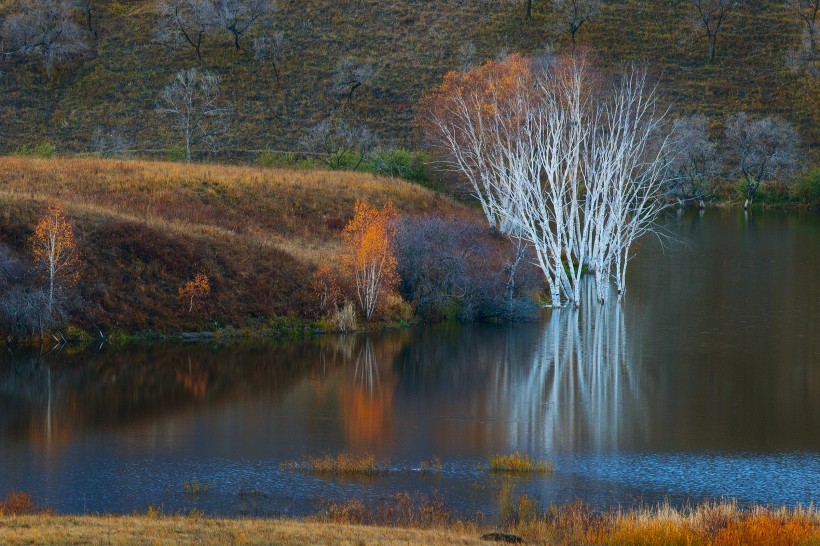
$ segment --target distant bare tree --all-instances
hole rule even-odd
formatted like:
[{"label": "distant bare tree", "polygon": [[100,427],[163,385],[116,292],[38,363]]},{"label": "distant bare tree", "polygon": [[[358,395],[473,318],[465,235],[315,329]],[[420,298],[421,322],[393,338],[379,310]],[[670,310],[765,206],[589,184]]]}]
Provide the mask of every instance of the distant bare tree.
[{"label": "distant bare tree", "polygon": [[276,11],[277,7],[273,0],[210,0],[213,4],[213,10],[216,15],[216,21],[219,26],[230,32],[233,37],[234,45],[237,50],[242,49],[240,42],[241,38],[253,25],[262,21]]},{"label": "distant bare tree", "polygon": [[718,156],[716,145],[709,139],[707,117],[699,115],[674,120],[669,148],[670,159],[669,166],[672,172],[673,193],[681,204],[687,201],[696,200],[702,209],[705,205],[704,201],[711,196],[716,186],[716,182],[721,170],[721,163]]},{"label": "distant bare tree", "polygon": [[158,37],[162,40],[176,44],[185,43],[194,49],[198,59],[202,62],[202,53],[201,49],[206,35],[215,30],[219,20],[213,3],[209,0],[162,0],[159,6],[160,19]]},{"label": "distant bare tree", "polygon": [[270,35],[265,35],[256,38],[253,43],[253,47],[254,59],[261,63],[269,63],[273,69],[276,80],[280,81],[280,75],[277,65],[277,60],[281,53],[284,36],[284,31],[277,31]]},{"label": "distant bare tree", "polygon": [[743,4],[745,0],[686,0],[694,9],[694,13],[692,24],[695,31],[701,33],[701,37],[706,39],[708,43],[709,54],[708,58],[710,63],[714,62],[716,54],[716,46],[719,33],[727,17],[735,10]]},{"label": "distant bare tree", "polygon": [[88,31],[97,37],[98,33],[94,24],[94,20],[99,12],[99,0],[74,0],[74,4],[82,13],[83,17],[85,20]]},{"label": "distant bare tree", "polygon": [[92,140],[92,150],[97,154],[105,158],[116,157],[123,157],[127,155],[129,150],[132,146],[131,142],[119,129],[115,128],[106,131],[98,128],[94,133]]},{"label": "distant bare tree", "polygon": [[67,0],[40,0],[21,3],[21,11],[10,16],[4,24],[4,33],[13,54],[40,57],[44,63],[49,79],[55,65],[88,49],[87,36],[81,27],[71,19],[72,4]]},{"label": "distant bare tree", "polygon": [[472,68],[475,64],[476,48],[472,42],[468,42],[461,45],[458,54],[458,58],[460,69],[464,72],[466,72]]},{"label": "distant bare tree", "polygon": [[789,65],[796,70],[804,69],[814,77],[820,77],[820,0],[785,0],[786,5],[794,14],[801,27],[801,43],[798,48],[789,52]]},{"label": "distant bare tree", "polygon": [[725,130],[727,146],[730,154],[730,158],[737,166],[739,173],[743,178],[745,197],[744,210],[752,203],[755,194],[761,184],[777,176],[789,176],[797,167],[797,149],[799,145],[799,135],[793,126],[781,118],[772,116],[753,120],[746,113],[742,112],[729,118]]},{"label": "distant bare tree", "polygon": [[347,95],[348,102],[352,102],[353,95],[356,90],[367,82],[372,79],[376,71],[375,65],[371,64],[354,62],[349,56],[337,64],[333,91],[339,95]]},{"label": "distant bare tree", "polygon": [[307,130],[301,141],[302,148],[327,165],[330,169],[339,169],[348,166],[350,160],[354,161],[352,167],[355,171],[370,155],[376,147],[378,140],[371,130],[365,127],[355,127],[342,120],[324,120]]},{"label": "distant bare tree", "polygon": [[584,24],[592,17],[598,13],[601,5],[601,0],[552,0],[553,9],[558,18],[559,28],[569,34],[573,44],[576,44],[576,35]]},{"label": "distant bare tree", "polygon": [[221,137],[227,132],[228,110],[222,101],[219,78],[207,71],[199,71],[195,68],[179,71],[172,82],[164,88],[157,106],[158,113],[170,117],[185,143],[186,159],[190,163],[192,156],[192,148],[200,142],[206,143],[211,150],[215,149]]}]

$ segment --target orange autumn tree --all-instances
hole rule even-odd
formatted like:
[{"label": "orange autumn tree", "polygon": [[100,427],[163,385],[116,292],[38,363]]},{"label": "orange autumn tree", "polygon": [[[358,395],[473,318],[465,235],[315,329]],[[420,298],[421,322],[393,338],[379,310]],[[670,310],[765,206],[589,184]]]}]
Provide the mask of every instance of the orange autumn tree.
[{"label": "orange autumn tree", "polygon": [[537,81],[530,61],[518,54],[513,54],[500,61],[489,61],[466,72],[449,72],[440,86],[422,98],[416,123],[428,137],[432,145],[443,151],[451,169],[464,175],[469,181],[490,225],[505,232],[504,212],[510,204],[499,189],[498,180],[508,166],[507,146],[525,131],[529,112],[537,102],[538,94]]},{"label": "orange autumn tree", "polygon": [[370,320],[384,296],[395,289],[398,282],[397,261],[394,253],[395,221],[397,214],[391,202],[380,210],[363,201],[356,201],[353,218],[344,228],[341,261],[342,270],[348,274],[355,289],[359,304],[366,320]]},{"label": "orange autumn tree", "polygon": [[196,310],[200,309],[204,304],[206,298],[211,292],[209,277],[203,273],[197,273],[194,279],[187,282],[179,288],[178,293],[181,300],[185,301],[188,306],[189,313],[193,313]]},{"label": "orange autumn tree", "polygon": [[66,219],[59,204],[49,204],[46,214],[36,226],[31,240],[32,252],[35,266],[45,277],[48,289],[46,297],[45,324],[53,323],[57,301],[64,289],[76,284],[79,278],[78,268],[80,263],[73,225]]}]

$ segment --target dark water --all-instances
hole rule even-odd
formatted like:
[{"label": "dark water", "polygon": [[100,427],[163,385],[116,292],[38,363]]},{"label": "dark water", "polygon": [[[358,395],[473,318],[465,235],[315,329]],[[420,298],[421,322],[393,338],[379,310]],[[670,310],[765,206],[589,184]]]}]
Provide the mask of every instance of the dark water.
[{"label": "dark water", "polygon": [[[597,507],[657,502],[666,498],[677,504],[720,497],[775,505],[820,502],[820,216],[806,214],[717,212],[679,217],[671,228],[687,241],[664,249],[648,241],[633,266],[626,303],[551,312],[538,323],[511,326],[442,325],[370,336],[336,336],[295,345],[196,345],[35,355],[20,353],[0,356],[0,494],[17,488],[61,512],[130,512],[160,505],[167,512],[201,509],[207,513],[267,515],[312,513],[326,502],[357,498],[372,502],[397,491],[436,493],[452,508],[464,514],[493,511],[502,480],[478,468],[490,455],[518,450],[555,462],[555,476],[516,480],[517,491],[535,496],[544,503],[583,500]],[[391,461],[393,472],[377,478],[345,480],[280,471],[281,461],[342,451],[373,454]],[[421,473],[418,463],[438,455],[445,466],[439,474]],[[198,482],[208,489],[197,496],[185,491],[184,482]]]}]

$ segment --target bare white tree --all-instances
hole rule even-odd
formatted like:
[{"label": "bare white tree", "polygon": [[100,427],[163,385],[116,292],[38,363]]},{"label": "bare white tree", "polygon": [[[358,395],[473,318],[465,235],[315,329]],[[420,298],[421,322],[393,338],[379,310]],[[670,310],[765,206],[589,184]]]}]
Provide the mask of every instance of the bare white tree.
[{"label": "bare white tree", "polygon": [[216,15],[216,21],[219,26],[231,33],[234,41],[234,45],[237,50],[242,49],[240,40],[253,25],[260,23],[275,12],[277,7],[273,0],[210,0],[213,4],[213,10]]},{"label": "bare white tree", "polygon": [[13,54],[38,57],[42,59],[49,79],[55,65],[87,50],[88,46],[86,32],[71,18],[72,6],[68,0],[39,0],[21,3],[20,12],[12,15],[4,22],[4,34]]},{"label": "bare white tree", "polygon": [[159,5],[159,28],[157,35],[159,39],[176,45],[186,44],[194,49],[198,59],[202,62],[202,46],[207,35],[217,29],[219,18],[212,0],[162,0]]},{"label": "bare white tree", "polygon": [[177,72],[172,82],[164,88],[157,106],[158,113],[171,118],[175,127],[184,141],[187,161],[191,161],[193,147],[200,143],[205,143],[213,151],[217,146],[220,139],[227,132],[228,110],[223,101],[221,95],[219,78],[207,71],[200,71],[194,68]]},{"label": "bare white tree", "polygon": [[253,47],[254,59],[260,63],[269,63],[274,72],[276,80],[280,81],[280,74],[278,68],[277,61],[281,53],[284,39],[284,31],[277,31],[270,35],[265,35],[255,38],[253,42]]},{"label": "bare white tree", "polygon": [[820,77],[820,0],[785,0],[785,4],[793,13],[801,28],[801,41],[799,47],[789,52],[788,57],[789,65],[796,70],[805,69],[807,73],[814,77]]},{"label": "bare white tree", "polygon": [[601,0],[552,0],[552,6],[554,12],[558,18],[558,24],[560,30],[569,34],[573,45],[576,43],[576,36],[580,29],[588,20],[599,12],[601,4]]},{"label": "bare white tree", "polygon": [[778,176],[790,176],[798,166],[797,151],[800,140],[797,130],[790,124],[781,118],[773,116],[756,119],[750,118],[744,111],[729,118],[726,125],[725,134],[726,142],[730,155],[729,159],[735,164],[743,180],[745,197],[744,209],[748,208],[761,184]]},{"label": "bare white tree", "polygon": [[708,58],[710,63],[714,62],[716,55],[718,36],[728,16],[734,11],[742,6],[745,0],[684,0],[691,5],[694,11],[692,21],[692,25],[695,31],[699,33],[702,38],[706,39],[708,46]]},{"label": "bare white tree", "polygon": [[711,196],[716,187],[717,179],[721,172],[721,163],[715,143],[710,140],[708,133],[708,119],[704,116],[699,115],[675,119],[672,128],[673,137],[670,142],[669,161],[672,174],[672,193],[682,207],[689,201],[696,201],[701,209],[705,207],[705,200]]},{"label": "bare white tree", "polygon": [[594,270],[599,300],[604,301],[611,278],[615,281],[620,298],[624,295],[626,274],[636,239],[657,230],[656,221],[668,204],[668,134],[664,129],[665,111],[659,110],[656,89],[650,84],[645,70],[630,66],[608,94],[596,85],[590,65],[584,57],[570,57],[551,64],[532,65],[530,70],[521,70],[520,57],[513,57],[507,64],[489,65],[483,72],[486,82],[476,86],[472,77],[444,84],[448,92],[441,107],[427,108],[425,125],[433,134],[434,142],[446,152],[450,166],[468,178],[490,224],[515,240],[523,241],[533,249],[536,264],[543,271],[554,306],[566,299],[574,306],[581,305],[584,270]]}]

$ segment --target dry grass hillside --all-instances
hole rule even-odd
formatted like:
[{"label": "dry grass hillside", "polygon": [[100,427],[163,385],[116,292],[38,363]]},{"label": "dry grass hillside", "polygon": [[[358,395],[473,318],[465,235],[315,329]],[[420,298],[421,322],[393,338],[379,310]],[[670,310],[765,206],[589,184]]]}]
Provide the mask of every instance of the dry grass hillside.
[{"label": "dry grass hillside", "polygon": [[[253,318],[262,322],[276,315],[310,319],[317,311],[310,285],[312,271],[320,259],[333,262],[345,223],[352,217],[354,201],[361,198],[379,206],[391,200],[400,212],[448,214],[463,208],[448,198],[408,182],[346,172],[304,171],[88,159],[54,159],[0,158],[0,240],[23,257],[29,254],[28,241],[48,202],[58,202],[75,224],[83,263],[80,287],[86,310],[80,322],[90,330],[92,321],[109,329],[166,331],[181,328],[211,328],[214,322],[241,327]],[[203,312],[191,314],[178,297],[178,287],[202,271],[210,277],[212,293]]]},{"label": "dry grass hillside", "polygon": [[[281,0],[274,20],[251,34],[283,32],[282,51],[278,61],[279,81],[270,66],[259,66],[250,48],[236,51],[227,32],[206,36],[202,65],[220,76],[233,112],[231,131],[220,156],[253,161],[261,149],[297,150],[304,130],[332,112],[341,111],[354,123],[372,127],[387,144],[413,147],[418,141],[411,124],[420,95],[441,81],[445,72],[464,66],[459,52],[467,43],[475,45],[474,63],[493,57],[505,50],[532,53],[567,50],[570,41],[556,29],[556,17],[546,0],[535,0],[532,20],[523,19],[523,1],[445,0],[440,2],[355,0]],[[690,2],[679,0],[606,0],[601,10],[578,34],[578,43],[595,49],[608,66],[644,58],[660,76],[664,92],[679,113],[698,112],[711,116],[716,133],[726,115],[741,111],[781,114],[799,126],[805,144],[816,151],[820,145],[820,83],[786,67],[787,52],[799,43],[799,28],[782,0],[758,0],[729,15],[719,37],[716,63],[708,64],[706,43],[693,37]],[[13,151],[22,145],[50,141],[61,151],[89,151],[95,130],[119,129],[142,155],[155,155],[178,143],[166,122],[154,111],[160,91],[178,69],[199,65],[192,48],[174,49],[156,39],[156,2],[152,0],[99,0],[98,36],[86,54],[57,68],[50,81],[38,61],[5,56],[0,67],[0,151]],[[376,66],[375,77],[356,90],[351,101],[332,93],[337,64],[346,58]],[[0,1],[0,16],[8,15],[21,0]],[[250,45],[253,35],[243,39]]]}]

